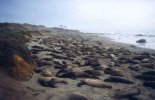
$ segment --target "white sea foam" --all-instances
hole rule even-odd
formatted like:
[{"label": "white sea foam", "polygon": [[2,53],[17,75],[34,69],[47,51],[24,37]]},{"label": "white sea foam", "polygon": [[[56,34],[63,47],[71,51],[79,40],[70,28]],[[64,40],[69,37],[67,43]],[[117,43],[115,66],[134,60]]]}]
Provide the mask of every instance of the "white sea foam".
[{"label": "white sea foam", "polygon": [[[147,48],[152,49],[154,49],[155,51],[155,33],[153,34],[143,34],[140,36],[135,36],[138,34],[134,33],[130,34],[132,33],[128,34],[130,33],[126,34],[128,33],[104,33],[106,34],[101,34],[101,36],[105,36],[110,38],[114,41],[124,43],[132,44],[138,46]],[[140,39],[145,39],[147,43],[136,43],[137,39],[138,41]]]}]

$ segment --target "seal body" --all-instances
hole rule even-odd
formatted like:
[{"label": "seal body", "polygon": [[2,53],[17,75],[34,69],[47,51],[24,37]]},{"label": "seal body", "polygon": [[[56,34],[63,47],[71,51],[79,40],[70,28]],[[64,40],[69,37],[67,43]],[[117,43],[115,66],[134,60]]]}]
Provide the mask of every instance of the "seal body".
[{"label": "seal body", "polygon": [[103,81],[109,82],[122,83],[129,84],[133,84],[134,82],[124,77],[115,76],[111,76],[107,78]]},{"label": "seal body", "polygon": [[90,100],[88,97],[80,93],[76,92],[72,93],[69,97],[68,100]]},{"label": "seal body", "polygon": [[100,81],[102,80],[90,79],[87,79],[83,80],[76,85],[79,86],[79,87],[83,85],[86,85],[94,87],[107,88],[112,88],[112,86],[108,84],[105,84],[107,83]]}]

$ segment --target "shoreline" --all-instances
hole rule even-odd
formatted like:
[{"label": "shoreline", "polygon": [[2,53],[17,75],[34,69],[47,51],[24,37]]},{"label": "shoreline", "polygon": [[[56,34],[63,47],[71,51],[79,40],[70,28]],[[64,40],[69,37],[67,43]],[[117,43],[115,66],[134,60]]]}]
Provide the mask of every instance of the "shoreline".
[{"label": "shoreline", "polygon": [[93,40],[94,41],[101,41],[104,45],[108,47],[108,46],[114,48],[118,48],[122,47],[129,50],[136,52],[146,52],[155,53],[155,50],[153,49],[143,47],[139,47],[139,46],[127,43],[125,43],[114,41],[110,38],[105,36],[101,36],[94,33],[84,33],[85,37],[86,35],[88,39],[89,38]]}]

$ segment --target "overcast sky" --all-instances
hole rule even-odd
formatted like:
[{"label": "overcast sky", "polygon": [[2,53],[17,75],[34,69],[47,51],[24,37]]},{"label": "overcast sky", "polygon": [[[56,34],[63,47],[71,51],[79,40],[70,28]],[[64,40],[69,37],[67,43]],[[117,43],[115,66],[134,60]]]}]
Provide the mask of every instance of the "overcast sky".
[{"label": "overcast sky", "polygon": [[12,22],[25,23],[38,24],[48,26],[55,26],[64,25],[68,27],[68,28],[79,29],[82,31],[89,32],[154,32],[155,34],[155,0],[0,0],[0,22]]}]

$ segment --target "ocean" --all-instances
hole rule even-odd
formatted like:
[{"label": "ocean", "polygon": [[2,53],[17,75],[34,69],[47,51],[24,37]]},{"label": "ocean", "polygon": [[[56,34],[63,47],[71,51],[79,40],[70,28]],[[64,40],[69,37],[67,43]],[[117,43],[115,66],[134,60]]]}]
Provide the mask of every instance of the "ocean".
[{"label": "ocean", "polygon": [[[112,39],[112,41],[123,43],[126,43],[141,47],[152,49],[154,49],[155,51],[155,33],[151,34],[143,34],[129,33],[131,34],[127,33],[129,34],[125,33],[104,33],[102,34],[101,35],[101,36],[105,36],[111,39]],[[137,43],[136,41],[141,39],[145,39],[146,41],[146,43]]]}]

